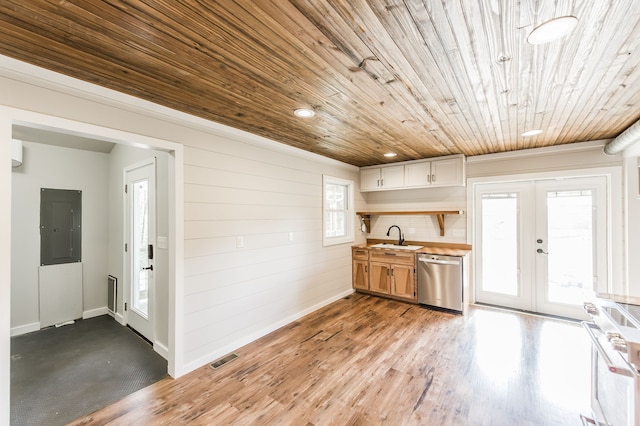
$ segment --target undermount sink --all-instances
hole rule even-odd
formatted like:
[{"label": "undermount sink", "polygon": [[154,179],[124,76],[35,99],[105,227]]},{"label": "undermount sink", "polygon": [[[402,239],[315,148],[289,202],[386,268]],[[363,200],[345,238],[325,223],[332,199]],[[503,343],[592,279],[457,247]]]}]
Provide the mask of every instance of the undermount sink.
[{"label": "undermount sink", "polygon": [[373,248],[383,248],[392,249],[411,250],[417,250],[423,247],[424,246],[414,245],[400,245],[388,243],[380,243],[370,246]]}]

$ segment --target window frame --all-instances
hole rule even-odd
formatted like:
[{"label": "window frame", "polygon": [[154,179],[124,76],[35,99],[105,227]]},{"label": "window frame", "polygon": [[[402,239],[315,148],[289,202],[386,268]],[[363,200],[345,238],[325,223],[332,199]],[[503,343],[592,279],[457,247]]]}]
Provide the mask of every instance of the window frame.
[{"label": "window frame", "polygon": [[[322,196],[322,239],[324,247],[354,242],[355,238],[354,225],[355,208],[354,203],[354,181],[325,175],[323,175]],[[342,210],[329,209],[326,203],[326,193],[327,185],[339,185],[347,187],[346,204],[346,209]],[[327,228],[328,222],[327,218],[329,213],[337,211],[346,211],[345,226],[345,235],[337,237],[327,237]]]}]

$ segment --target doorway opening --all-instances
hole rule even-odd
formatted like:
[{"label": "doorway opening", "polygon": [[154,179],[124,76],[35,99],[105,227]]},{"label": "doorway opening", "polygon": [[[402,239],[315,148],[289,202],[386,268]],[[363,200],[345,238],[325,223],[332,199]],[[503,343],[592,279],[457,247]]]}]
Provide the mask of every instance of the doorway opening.
[{"label": "doorway opening", "polygon": [[[168,360],[167,369],[169,374],[174,377],[181,375],[181,367],[182,340],[180,333],[182,326],[181,315],[176,315],[176,311],[181,312],[181,298],[176,296],[182,289],[183,279],[181,261],[183,250],[181,244],[175,243],[183,240],[183,148],[180,144],[116,130],[32,112],[1,106],[3,122],[0,126],[3,146],[10,146],[14,127],[21,126],[35,131],[63,135],[69,139],[80,138],[125,146],[160,150],[168,156],[169,166],[167,176],[167,183],[169,206],[167,214],[166,255],[167,270],[166,278],[168,282],[165,296],[167,320],[165,326],[168,337],[163,356]],[[13,332],[10,321],[12,311],[19,311],[12,307],[9,289],[11,283],[10,274],[12,259],[11,247],[8,240],[1,250],[3,254],[1,263],[6,273],[6,280],[2,280],[2,301],[5,305],[2,310],[8,314],[3,319],[5,340],[3,338],[1,362],[8,366],[10,362],[10,336]],[[0,187],[3,204],[10,210],[12,206],[11,187],[12,176],[9,170],[0,180]],[[10,395],[10,368],[2,369],[8,374],[0,374],[2,389],[6,395]],[[1,222],[7,236],[11,234],[11,215]],[[3,148],[1,154],[8,159],[11,152]],[[107,274],[103,278],[105,290],[107,287]],[[104,310],[107,311],[107,301],[105,297]],[[9,398],[6,398],[6,407],[8,412]],[[24,159],[25,164],[29,159],[28,154]],[[32,248],[39,253],[36,245]]]}]

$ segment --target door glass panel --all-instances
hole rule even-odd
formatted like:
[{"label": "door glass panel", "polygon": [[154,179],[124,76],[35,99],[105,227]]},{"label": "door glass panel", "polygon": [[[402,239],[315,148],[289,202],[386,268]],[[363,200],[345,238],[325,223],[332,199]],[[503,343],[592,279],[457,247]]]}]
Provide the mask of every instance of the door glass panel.
[{"label": "door glass panel", "polygon": [[503,193],[499,194],[482,194],[482,217],[482,290],[491,292],[514,296],[518,295],[518,193]]},{"label": "door glass panel", "polygon": [[149,270],[145,269],[150,265],[148,253],[148,241],[149,231],[148,227],[149,215],[149,206],[148,197],[149,183],[146,179],[133,183],[133,207],[132,215],[133,223],[133,275],[132,296],[133,308],[141,315],[146,318],[148,314],[148,276]]},{"label": "door glass panel", "polygon": [[570,191],[553,191],[547,192],[548,283],[547,296],[549,302],[580,305],[584,301],[583,291],[593,289],[594,264],[593,247],[593,190],[572,190]]}]

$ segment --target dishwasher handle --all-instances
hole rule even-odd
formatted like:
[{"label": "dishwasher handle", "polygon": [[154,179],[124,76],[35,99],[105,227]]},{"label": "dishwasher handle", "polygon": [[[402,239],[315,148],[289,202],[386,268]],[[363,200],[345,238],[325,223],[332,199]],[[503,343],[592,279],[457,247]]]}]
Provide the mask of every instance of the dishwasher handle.
[{"label": "dishwasher handle", "polygon": [[446,260],[434,259],[423,257],[419,257],[418,260],[419,262],[435,264],[444,265],[460,265],[460,261],[458,260]]}]

